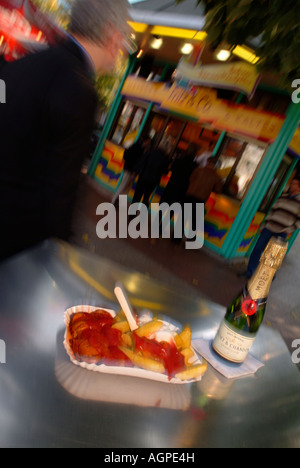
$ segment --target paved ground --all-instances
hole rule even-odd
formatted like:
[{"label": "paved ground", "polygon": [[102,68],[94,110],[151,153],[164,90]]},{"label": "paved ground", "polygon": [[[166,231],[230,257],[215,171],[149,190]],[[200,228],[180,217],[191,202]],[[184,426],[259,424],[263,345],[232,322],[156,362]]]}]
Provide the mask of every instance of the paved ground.
[{"label": "paved ground", "polygon": [[[75,217],[73,243],[88,250],[164,282],[174,287],[184,289],[187,295],[191,288],[196,288],[201,295],[217,303],[226,307],[243,286],[244,281],[237,276],[237,272],[244,266],[240,264],[229,264],[209,252],[205,248],[198,251],[186,251],[183,246],[174,245],[171,241],[163,239],[154,241],[141,239],[136,240],[128,239],[124,240],[114,239],[99,240],[96,234],[96,225],[99,219],[96,215],[96,208],[100,202],[110,201],[109,193],[101,188],[88,177],[83,175],[81,184],[80,199]],[[292,348],[293,341],[300,338],[300,236],[299,236],[277,277],[270,294],[265,320],[265,324],[278,330],[281,334],[290,352],[296,351]]]}]

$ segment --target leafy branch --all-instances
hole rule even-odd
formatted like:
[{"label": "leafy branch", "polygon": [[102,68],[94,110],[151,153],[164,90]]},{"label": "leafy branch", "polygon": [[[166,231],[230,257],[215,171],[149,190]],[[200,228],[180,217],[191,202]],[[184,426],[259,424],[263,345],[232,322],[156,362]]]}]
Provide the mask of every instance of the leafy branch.
[{"label": "leafy branch", "polygon": [[[206,22],[205,29],[208,35],[208,41],[213,49],[217,48],[223,43],[233,46],[242,45],[248,45],[254,48],[260,59],[257,65],[261,71],[268,71],[280,75],[283,85],[291,90],[292,80],[300,79],[300,64],[299,55],[300,33],[300,13],[299,2],[292,0],[195,0],[197,5],[202,4],[205,8]],[[176,0],[178,4],[186,0]],[[257,47],[253,47],[253,43],[257,43]]]}]

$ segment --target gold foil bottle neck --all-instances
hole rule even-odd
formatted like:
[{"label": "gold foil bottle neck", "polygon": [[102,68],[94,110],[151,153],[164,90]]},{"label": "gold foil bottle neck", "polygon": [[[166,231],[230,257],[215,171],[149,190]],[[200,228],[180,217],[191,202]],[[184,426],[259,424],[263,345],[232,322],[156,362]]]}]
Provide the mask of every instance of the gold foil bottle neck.
[{"label": "gold foil bottle neck", "polygon": [[266,266],[268,266],[276,270],[280,269],[287,252],[288,248],[288,242],[281,238],[277,238],[273,237],[269,242],[261,258],[260,262]]},{"label": "gold foil bottle neck", "polygon": [[280,238],[272,238],[268,244],[261,258],[259,266],[255,273],[248,283],[248,290],[253,300],[257,300],[267,298],[271,286],[276,272],[281,266],[288,249],[288,242]]}]

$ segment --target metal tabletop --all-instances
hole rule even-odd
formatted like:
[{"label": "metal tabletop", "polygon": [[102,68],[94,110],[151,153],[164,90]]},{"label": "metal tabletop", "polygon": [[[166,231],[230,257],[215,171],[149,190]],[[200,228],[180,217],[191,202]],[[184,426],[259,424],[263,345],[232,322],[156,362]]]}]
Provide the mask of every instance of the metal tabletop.
[{"label": "metal tabletop", "polygon": [[64,334],[64,311],[71,306],[83,304],[119,309],[113,293],[116,281],[123,282],[137,311],[148,309],[165,314],[183,325],[188,323],[192,326],[193,338],[213,338],[225,313],[225,309],[200,297],[197,291],[186,296],[178,290],[173,290],[138,273],[61,242],[49,241],[0,265],[0,338],[6,361],[0,365],[0,447],[98,447],[106,449],[117,448],[184,448],[188,449],[222,447],[300,447],[300,375],[280,334],[267,327],[262,326],[252,352],[265,365],[253,376],[231,381],[226,379],[209,365],[208,370],[201,382],[191,384],[175,385],[125,376],[98,374],[73,365],[66,354],[63,344]]}]

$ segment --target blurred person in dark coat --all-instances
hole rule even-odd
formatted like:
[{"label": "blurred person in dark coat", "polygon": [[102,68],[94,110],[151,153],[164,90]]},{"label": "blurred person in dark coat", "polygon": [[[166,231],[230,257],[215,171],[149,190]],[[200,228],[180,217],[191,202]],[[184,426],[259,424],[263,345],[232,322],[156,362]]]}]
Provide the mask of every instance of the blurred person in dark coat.
[{"label": "blurred person in dark coat", "polygon": [[139,203],[143,198],[143,203],[148,207],[150,203],[150,199],[153,192],[160,182],[163,175],[167,174],[169,170],[170,162],[168,155],[169,147],[169,141],[161,142],[157,149],[150,153],[146,160],[145,164],[142,170],[136,186],[136,188],[132,203]]},{"label": "blurred person in dark coat", "polygon": [[219,176],[215,167],[215,163],[214,159],[210,158],[204,168],[200,167],[196,168],[191,175],[187,192],[186,199],[186,203],[191,203],[193,210],[193,223],[192,228],[194,232],[197,230],[198,226],[196,226],[196,210],[197,204],[206,204],[212,192],[221,193],[223,188],[222,181]]},{"label": "blurred person in dark coat", "polygon": [[2,64],[0,71],[0,79],[4,80],[6,85],[6,104],[0,104],[0,215],[1,223],[0,246],[0,260],[49,238],[58,238],[68,241],[71,231],[72,215],[75,202],[82,163],[85,157],[89,155],[89,148],[98,99],[92,82],[97,72],[103,74],[113,69],[116,59],[128,33],[129,5],[127,0],[115,0],[111,2],[104,0],[73,0],[68,38],[61,44],[27,56],[11,63]]},{"label": "blurred person in dark coat", "polygon": [[140,172],[143,167],[145,160],[145,158],[149,152],[151,147],[151,137],[142,137],[136,142],[131,146],[125,150],[123,160],[124,158],[124,170],[121,176],[121,181],[118,187],[116,192],[113,197],[112,202],[116,207],[119,203],[119,196],[123,194],[127,194],[135,178]]},{"label": "blurred person in dark coat", "polygon": [[[186,151],[185,151],[177,158],[175,160],[170,169],[172,173],[169,181],[162,195],[160,203],[161,205],[165,203],[170,206],[175,203],[179,203],[183,211],[187,191],[189,186],[189,182],[191,175],[197,166],[195,159],[198,148],[194,143],[190,143]],[[163,212],[159,219],[160,229],[160,233],[162,234],[162,221]],[[171,239],[175,242],[179,243],[182,241],[173,237]],[[183,218],[182,228],[182,232],[184,232],[184,220]],[[173,213],[171,213],[171,219],[175,218],[174,217]]]},{"label": "blurred person in dark coat", "polygon": [[206,204],[212,192],[218,193],[222,193],[222,182],[215,168],[215,163],[213,159],[209,159],[205,168],[200,167],[196,168],[192,173],[189,182],[189,186],[187,191],[186,202],[189,203],[201,203]]},{"label": "blurred person in dark coat", "polygon": [[189,185],[189,181],[192,173],[196,168],[198,164],[194,161],[197,153],[197,145],[190,143],[186,151],[185,151],[175,160],[170,169],[172,174],[168,183],[164,191],[161,199],[161,203],[166,203],[170,204],[177,202],[183,204],[185,201],[186,193],[188,189]]}]

